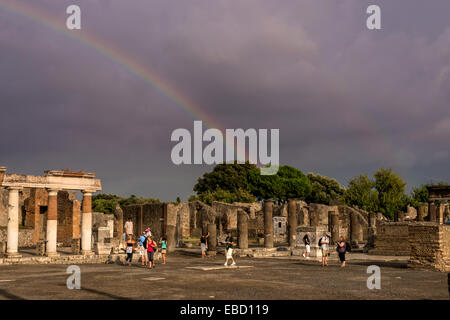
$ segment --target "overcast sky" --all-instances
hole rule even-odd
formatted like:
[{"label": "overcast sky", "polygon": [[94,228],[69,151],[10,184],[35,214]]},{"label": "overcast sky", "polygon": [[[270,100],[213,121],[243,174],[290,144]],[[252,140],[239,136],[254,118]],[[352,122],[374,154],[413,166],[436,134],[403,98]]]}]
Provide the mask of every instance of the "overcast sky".
[{"label": "overcast sky", "polygon": [[[99,39],[138,64],[155,71],[156,75],[199,106],[201,112],[225,128],[280,128],[280,163],[297,167],[305,173],[314,172],[336,178],[344,186],[359,173],[371,174],[380,167],[391,167],[408,182],[408,190],[420,183],[450,181],[450,0],[399,0],[395,1],[329,0],[126,0],[27,0],[0,0],[0,165],[8,166],[8,173],[42,174],[45,169],[64,169],[94,171],[102,181],[103,192],[159,198],[168,201],[189,196],[198,177],[212,168],[205,165],[173,165],[170,158],[172,131],[179,128],[193,129],[193,120],[205,120],[189,113],[128,69],[87,45],[32,19],[6,9],[2,4],[20,2],[33,5],[65,24],[67,5],[78,4],[82,11],[82,31],[71,31]],[[381,6],[382,30],[371,31],[366,28],[366,9],[370,3]]]}]

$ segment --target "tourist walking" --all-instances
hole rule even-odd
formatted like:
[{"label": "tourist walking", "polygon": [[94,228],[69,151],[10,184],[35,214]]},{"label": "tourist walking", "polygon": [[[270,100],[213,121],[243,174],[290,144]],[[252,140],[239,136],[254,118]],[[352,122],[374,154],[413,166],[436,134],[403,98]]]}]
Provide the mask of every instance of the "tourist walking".
[{"label": "tourist walking", "polygon": [[167,241],[166,236],[163,236],[160,240],[161,249],[162,261],[163,261],[162,264],[166,264],[167,245]]},{"label": "tourist walking", "polygon": [[345,267],[345,255],[348,249],[347,246],[347,244],[343,236],[342,236],[337,244],[337,248],[336,248],[338,253],[341,264],[341,267]]},{"label": "tourist walking", "polygon": [[328,233],[324,233],[324,235],[320,238],[319,243],[320,249],[321,247],[322,257],[322,266],[328,266],[327,260],[328,256],[329,248],[329,244],[330,240],[328,236]]},{"label": "tourist walking", "polygon": [[305,246],[305,252],[303,253],[303,257],[307,258],[305,259],[310,259],[309,255],[310,251],[310,242],[311,244],[310,237],[310,232],[307,232],[303,238],[303,239]]},{"label": "tourist walking", "polygon": [[141,236],[139,238],[139,252],[141,259],[141,264],[142,266],[146,266],[148,263],[148,258],[146,250],[147,237],[145,232],[143,232]]},{"label": "tourist walking", "polygon": [[202,255],[202,259],[205,259],[206,257],[206,252],[208,247],[207,244],[207,240],[209,236],[209,232],[207,233],[202,233],[200,240],[201,250]]},{"label": "tourist walking", "polygon": [[126,262],[127,260],[130,267],[131,265],[133,254],[135,242],[130,234],[126,243],[126,251],[127,255]]},{"label": "tourist walking", "polygon": [[226,260],[224,264],[226,266],[228,266],[228,260],[230,260],[231,258],[232,264],[231,264],[232,266],[236,265],[232,255],[233,251],[234,240],[232,236],[230,231],[228,231],[227,234],[227,236],[225,240],[226,248]]},{"label": "tourist walking", "polygon": [[155,241],[153,240],[151,236],[149,237],[147,237],[147,251],[149,263],[148,262],[149,268],[155,268],[154,257],[154,255],[157,249],[157,245]]}]

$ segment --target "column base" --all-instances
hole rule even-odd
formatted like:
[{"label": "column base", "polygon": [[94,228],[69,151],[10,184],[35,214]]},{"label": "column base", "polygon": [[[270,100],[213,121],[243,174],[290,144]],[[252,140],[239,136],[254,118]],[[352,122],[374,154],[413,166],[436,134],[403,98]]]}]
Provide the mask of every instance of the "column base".
[{"label": "column base", "polygon": [[95,255],[95,253],[91,250],[82,250],[81,254],[86,256]]},{"label": "column base", "polygon": [[17,252],[13,253],[6,253],[6,258],[21,258],[22,256],[23,255]]},{"label": "column base", "polygon": [[49,253],[45,253],[45,256],[50,257],[58,257],[61,255],[56,252],[51,252]]}]

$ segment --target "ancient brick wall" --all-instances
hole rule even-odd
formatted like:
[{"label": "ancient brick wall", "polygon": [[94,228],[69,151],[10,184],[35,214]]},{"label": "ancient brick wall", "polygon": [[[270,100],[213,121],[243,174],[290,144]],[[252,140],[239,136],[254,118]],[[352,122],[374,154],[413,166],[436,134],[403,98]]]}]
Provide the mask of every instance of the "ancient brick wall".
[{"label": "ancient brick wall", "polygon": [[413,223],[409,227],[409,240],[411,248],[411,256],[409,266],[414,267],[424,267],[431,268],[442,271],[450,271],[450,225],[440,225],[430,222]]},{"label": "ancient brick wall", "polygon": [[389,222],[377,221],[376,235],[375,240],[375,248],[369,251],[369,254],[378,255],[389,255],[393,256],[397,255],[402,256],[409,256],[411,252],[409,237],[409,227],[411,223],[407,222]]},{"label": "ancient brick wall", "polygon": [[130,217],[133,223],[134,235],[136,237],[142,233],[146,228],[150,227],[153,236],[158,238],[163,235],[165,231],[164,224],[164,220],[166,208],[166,204],[162,203],[158,203],[156,204],[132,205],[123,207],[123,218],[124,224]]},{"label": "ancient brick wall", "polygon": [[[24,229],[20,228],[19,231],[19,235],[18,239],[19,241],[18,246],[21,247],[30,247],[34,246],[33,235],[33,229]],[[7,228],[3,227],[0,227],[0,242],[6,242],[7,240]]]},{"label": "ancient brick wall", "polygon": [[6,227],[8,222],[8,215],[7,217],[8,211],[8,190],[7,190],[4,188],[0,188],[0,227]]}]

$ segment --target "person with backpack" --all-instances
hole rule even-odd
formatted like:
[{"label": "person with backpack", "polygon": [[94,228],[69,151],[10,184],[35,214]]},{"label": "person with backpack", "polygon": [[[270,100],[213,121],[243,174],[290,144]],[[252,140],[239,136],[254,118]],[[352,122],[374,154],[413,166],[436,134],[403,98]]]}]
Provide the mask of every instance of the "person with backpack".
[{"label": "person with backpack", "polygon": [[150,235],[147,239],[146,244],[147,242],[147,251],[149,263],[149,268],[155,268],[154,259],[154,255],[157,250],[157,245],[155,241],[154,240],[153,241],[151,236]]},{"label": "person with backpack", "polygon": [[305,259],[311,259],[309,258],[310,248],[310,232],[307,232],[303,238],[303,241],[305,245],[305,252],[303,253],[303,257],[307,258]]},{"label": "person with backpack", "polygon": [[328,233],[324,233],[324,234],[320,239],[318,244],[321,249],[322,255],[322,265],[323,267],[328,266],[327,262],[329,247],[329,241]]},{"label": "person with backpack", "polygon": [[163,262],[161,263],[166,264],[166,260],[167,246],[167,240],[165,236],[163,236],[160,240],[161,249],[161,253]]},{"label": "person with backpack", "polygon": [[343,236],[342,236],[337,244],[337,248],[336,249],[338,253],[341,264],[341,267],[345,267],[345,255],[348,249],[348,244],[345,240]]},{"label": "person with backpack", "polygon": [[146,233],[145,230],[139,238],[139,253],[141,258],[141,262],[142,266],[146,266],[148,263],[148,258],[146,250],[146,244],[147,236],[146,238]]},{"label": "person with backpack", "polygon": [[227,234],[227,236],[225,240],[226,248],[226,260],[224,264],[226,266],[228,266],[228,260],[231,259],[232,261],[232,266],[236,265],[232,255],[233,250],[234,240],[232,236],[230,231],[228,231]]}]

